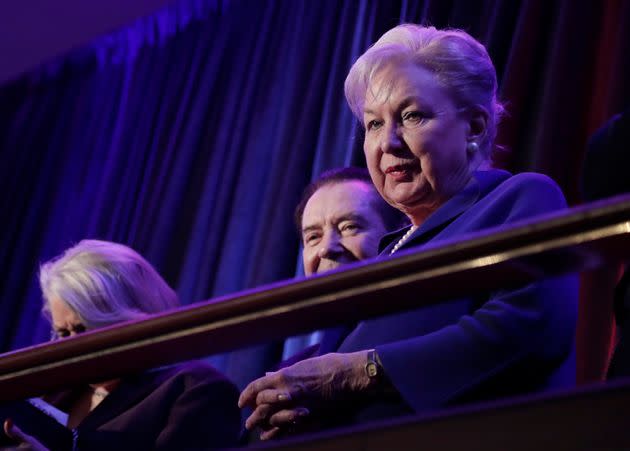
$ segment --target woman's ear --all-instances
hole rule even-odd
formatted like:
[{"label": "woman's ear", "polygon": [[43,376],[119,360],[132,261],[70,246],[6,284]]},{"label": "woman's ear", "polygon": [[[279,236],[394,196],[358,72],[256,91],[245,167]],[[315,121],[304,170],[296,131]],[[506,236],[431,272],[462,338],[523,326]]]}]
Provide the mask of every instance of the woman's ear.
[{"label": "woman's ear", "polygon": [[466,137],[467,142],[466,149],[467,155],[469,162],[469,168],[472,170],[477,170],[487,162],[487,157],[482,150],[487,133],[488,115],[487,111],[482,106],[475,106],[467,109],[468,131]]},{"label": "woman's ear", "polygon": [[474,141],[480,144],[484,141],[487,133],[487,127],[489,115],[485,108],[477,105],[470,108],[468,112],[469,130],[467,138],[469,142]]}]

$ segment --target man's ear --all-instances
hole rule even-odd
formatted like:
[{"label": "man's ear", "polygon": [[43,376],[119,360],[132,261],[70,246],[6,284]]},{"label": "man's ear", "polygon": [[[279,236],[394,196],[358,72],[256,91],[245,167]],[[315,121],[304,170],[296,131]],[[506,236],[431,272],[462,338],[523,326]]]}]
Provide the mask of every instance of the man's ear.
[{"label": "man's ear", "polygon": [[477,105],[470,108],[468,112],[469,129],[467,138],[469,142],[474,141],[479,144],[483,142],[486,136],[489,115],[486,109],[481,106]]}]

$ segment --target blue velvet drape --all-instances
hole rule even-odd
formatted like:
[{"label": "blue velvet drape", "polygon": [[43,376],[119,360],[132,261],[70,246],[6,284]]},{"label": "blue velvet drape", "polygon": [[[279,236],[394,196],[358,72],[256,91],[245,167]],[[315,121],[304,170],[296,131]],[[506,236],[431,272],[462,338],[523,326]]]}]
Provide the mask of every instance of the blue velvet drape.
[{"label": "blue velvet drape", "polygon": [[[511,113],[499,138],[513,151],[500,162],[513,171],[536,170],[556,178],[573,204],[578,202],[578,175],[587,135],[608,116],[630,101],[627,85],[628,2],[514,1],[300,0],[256,1],[180,0],[169,7],[0,88],[0,235],[0,348],[4,351],[46,340],[49,328],[40,315],[41,300],[36,280],[38,264],[85,237],[125,242],[146,256],[177,290],[184,304],[294,276],[299,258],[298,238],[292,223],[292,213],[303,187],[326,168],[363,163],[360,134],[343,97],[343,80],[353,60],[384,31],[403,21],[464,28],[487,45],[497,67],[503,96]],[[213,358],[214,363],[242,386],[281,356],[282,343],[272,343]]]}]

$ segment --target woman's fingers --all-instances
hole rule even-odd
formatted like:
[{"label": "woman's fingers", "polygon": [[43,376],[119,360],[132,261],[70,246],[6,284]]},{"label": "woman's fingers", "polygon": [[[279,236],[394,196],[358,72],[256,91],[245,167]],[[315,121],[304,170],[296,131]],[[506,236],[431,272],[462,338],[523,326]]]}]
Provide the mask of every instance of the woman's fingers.
[{"label": "woman's fingers", "polygon": [[276,412],[281,409],[286,408],[287,404],[291,401],[291,395],[284,391],[270,389],[259,392],[256,398],[256,406],[253,412],[246,420],[245,425],[246,429],[251,429],[262,424],[266,424],[269,418]]},{"label": "woman's fingers", "polygon": [[267,376],[255,380],[248,384],[245,388],[241,393],[239,397],[238,403],[239,409],[247,406],[254,407],[255,403],[256,397],[259,391],[265,388],[262,382]]},{"label": "woman's fingers", "polygon": [[299,407],[292,409],[285,409],[277,412],[271,415],[269,419],[269,424],[276,427],[291,427],[295,426],[299,424],[308,416],[310,412],[307,408],[303,407]]},{"label": "woman's fingers", "polygon": [[270,417],[269,423],[272,427],[260,433],[260,440],[267,440],[276,437],[282,433],[289,433],[305,419],[310,413],[308,409],[301,407],[293,409],[287,409],[277,412]]},{"label": "woman's fingers", "polygon": [[288,390],[270,389],[259,391],[256,397],[256,405],[267,404],[277,404],[286,403],[292,400],[292,395]]},{"label": "woman's fingers", "polygon": [[268,440],[275,437],[276,436],[280,433],[281,429],[277,427],[272,427],[271,429],[261,432],[260,437],[261,440]]},{"label": "woman's fingers", "polygon": [[13,422],[12,419],[8,418],[6,418],[3,424],[3,428],[7,436],[11,437],[11,430],[13,426]]},{"label": "woman's fingers", "polygon": [[293,426],[297,424],[310,414],[310,410],[305,407],[297,407],[289,409],[269,404],[261,404],[263,405],[258,405],[251,415],[246,419],[245,426],[249,431],[257,426],[264,427],[269,425],[274,426]]},{"label": "woman's fingers", "polygon": [[266,424],[267,420],[272,414],[273,405],[266,404],[258,405],[247,419],[245,425],[246,429],[251,430],[258,426]]},{"label": "woman's fingers", "polygon": [[6,435],[17,442],[19,442],[18,448],[22,449],[28,449],[34,451],[48,451],[46,447],[39,442],[36,438],[25,433],[15,424],[13,423],[12,419],[9,418],[5,420],[3,425]]},{"label": "woman's fingers", "polygon": [[[276,372],[274,373],[267,373],[267,375],[256,380],[247,385],[240,395],[238,403],[239,407],[242,408],[246,406],[254,407],[262,402],[257,401],[261,392],[269,390],[279,390],[282,386],[286,385],[284,379]],[[283,397],[287,393],[285,392],[279,391],[275,398],[276,399],[271,399],[272,395],[268,393],[265,396],[269,398],[269,402],[287,401],[287,399]],[[277,395],[281,395],[279,399]]]},{"label": "woman's fingers", "polygon": [[30,438],[30,436],[26,435],[18,426],[14,424],[12,419],[9,418],[4,421],[4,430],[7,436],[15,440],[20,442],[25,441],[26,437]]},{"label": "woman's fingers", "polygon": [[262,390],[257,394],[256,399],[255,408],[251,415],[246,419],[245,426],[248,429],[252,429],[257,426],[268,424],[268,419],[276,412],[287,407],[292,398],[289,392],[274,389]]}]

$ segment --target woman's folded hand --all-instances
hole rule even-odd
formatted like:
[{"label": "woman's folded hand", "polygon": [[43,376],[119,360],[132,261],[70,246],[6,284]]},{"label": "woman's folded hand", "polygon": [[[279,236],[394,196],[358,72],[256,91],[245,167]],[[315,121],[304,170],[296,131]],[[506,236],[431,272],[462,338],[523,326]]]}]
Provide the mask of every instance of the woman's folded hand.
[{"label": "woman's folded hand", "polygon": [[367,389],[371,382],[365,371],[365,364],[367,360],[367,350],[353,353],[333,353],[304,360],[276,372],[270,373],[250,383],[242,392],[239,399],[239,407],[252,407],[253,412],[246,421],[245,426],[250,430],[260,426],[264,431],[261,435],[261,439],[267,439],[276,435],[283,429],[291,428],[304,421],[314,408],[334,400],[346,398]]}]

